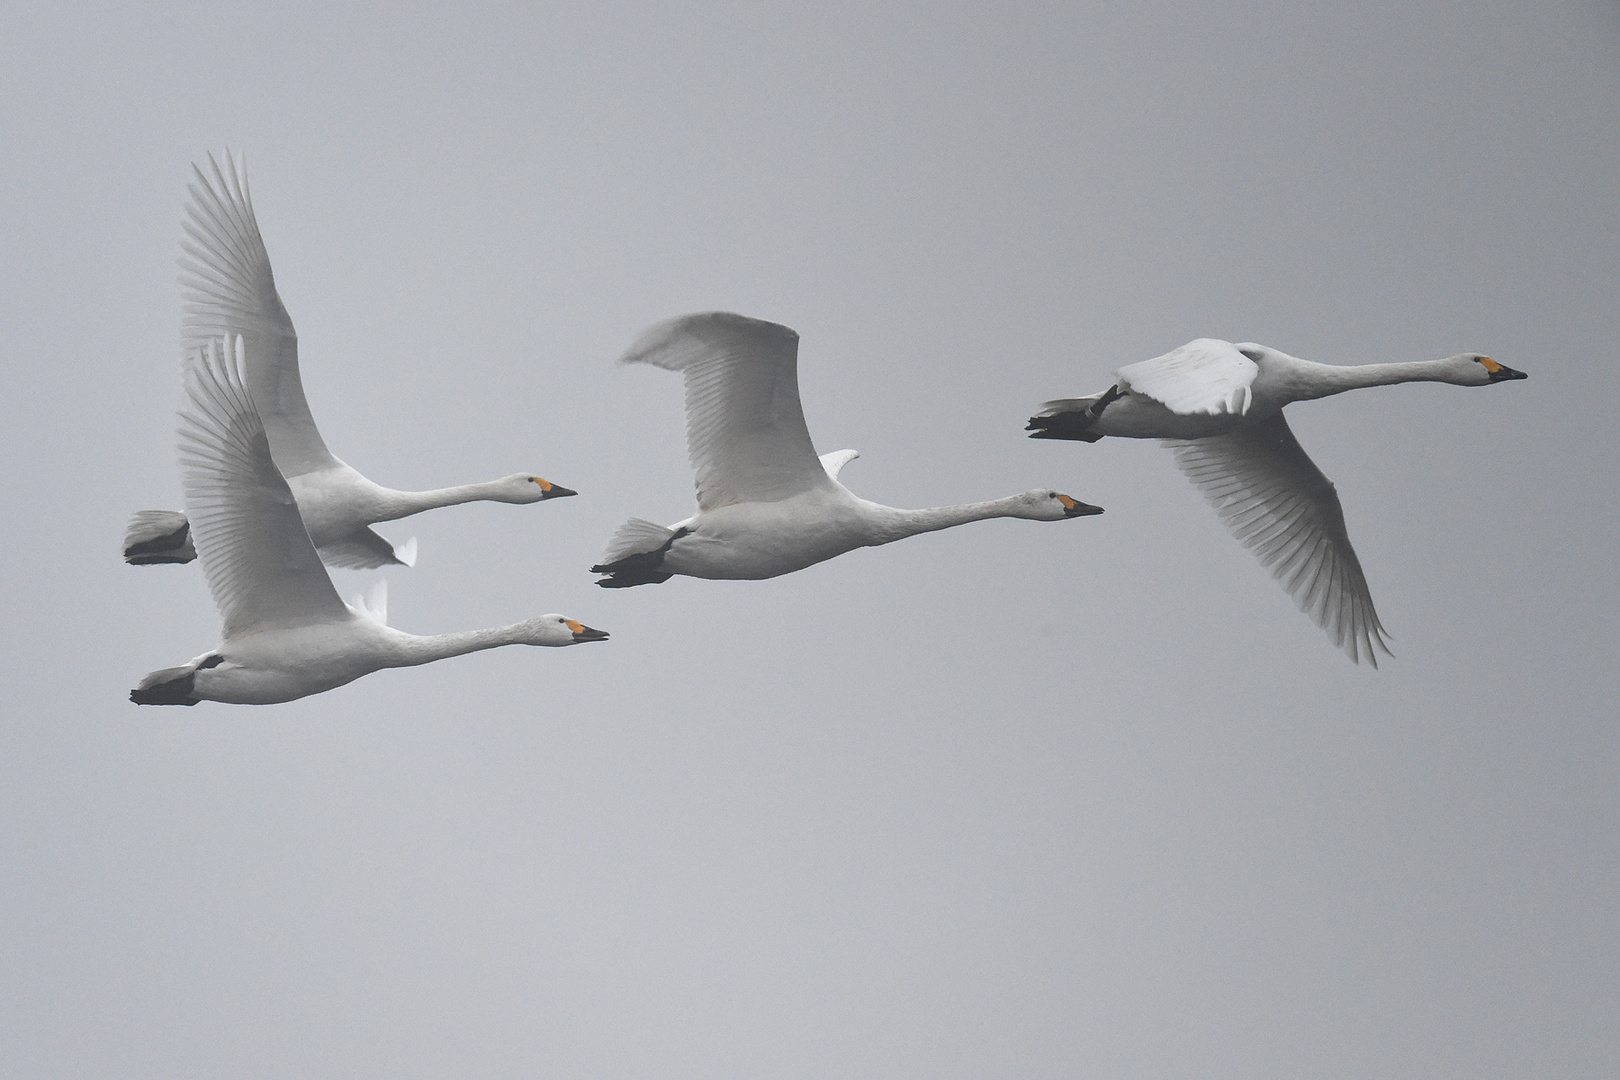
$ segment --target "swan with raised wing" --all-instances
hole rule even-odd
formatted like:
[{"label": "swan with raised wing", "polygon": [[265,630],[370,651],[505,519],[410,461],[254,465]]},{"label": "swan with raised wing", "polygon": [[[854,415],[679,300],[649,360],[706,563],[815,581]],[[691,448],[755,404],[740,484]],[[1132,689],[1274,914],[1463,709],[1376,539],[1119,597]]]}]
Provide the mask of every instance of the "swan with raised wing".
[{"label": "swan with raised wing", "polygon": [[179,445],[190,532],[212,594],[223,618],[223,643],[182,665],[150,673],[129,696],[142,705],[193,705],[202,700],[247,704],[276,704],[326,691],[383,668],[412,666],[502,645],[564,646],[607,639],[607,634],[555,613],[499,628],[430,636],[411,635],[388,627],[381,602],[351,607],[338,596],[301,519],[293,493],[273,462],[266,433],[248,392],[243,335],[204,343],[183,367],[186,398],[179,421]]},{"label": "swan with raised wing", "polygon": [[1119,368],[1113,386],[1089,397],[1048,401],[1028,423],[1031,438],[1095,441],[1106,436],[1165,439],[1183,473],[1202,491],[1234,536],[1260,558],[1299,605],[1354,661],[1364,657],[1377,667],[1377,650],[1390,654],[1360,563],[1351,545],[1337,492],[1297,442],[1281,412],[1291,402],[1316,399],[1358,388],[1422,381],[1481,387],[1528,377],[1477,352],[1430,361],[1339,366],[1308,362],[1262,345],[1199,338],[1160,357]]},{"label": "swan with raised wing", "polygon": [[[211,154],[209,175],[194,165],[197,182],[189,186],[182,279],[185,313],[182,350],[189,356],[218,336],[242,336],[247,343],[248,383],[265,428],[273,458],[293,492],[312,540],[327,565],[356,568],[415,563],[415,539],[396,547],[369,527],[373,524],[398,519],[430,509],[475,501],[533,503],[577,493],[533,474],[520,473],[492,481],[426,491],[399,491],[377,485],[330,453],[312,417],[300,380],[296,332],[277,291],[242,169],[227,152],[223,170]],[[196,557],[186,516],[173,511],[139,511],[129,521],[124,542],[125,560],[131,564],[184,563]]]},{"label": "swan with raised wing", "polygon": [[698,513],[669,527],[633,518],[616,532],[593,572],[607,575],[596,583],[608,589],[663,582],[676,575],[715,579],[763,579],[789,573],[847,552],[973,521],[1002,517],[1057,521],[1103,512],[1051,489],[1033,490],[998,500],[920,510],[898,509],[860,499],[837,480],[842,467],[859,454],[852,449],[816,456],[800,405],[796,371],[798,334],[784,326],[729,313],[702,313],[670,320],[646,330],[619,362],[642,363],[684,373],[689,458],[695,476]]}]

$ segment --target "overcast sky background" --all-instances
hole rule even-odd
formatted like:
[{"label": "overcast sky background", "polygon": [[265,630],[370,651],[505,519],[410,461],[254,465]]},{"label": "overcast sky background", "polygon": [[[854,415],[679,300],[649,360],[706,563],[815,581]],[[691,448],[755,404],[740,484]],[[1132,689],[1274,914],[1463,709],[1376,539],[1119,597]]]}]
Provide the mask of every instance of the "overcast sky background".
[{"label": "overcast sky background", "polygon": [[[1615,317],[1620,260],[1620,12],[1613,3],[617,5],[7,4],[0,26],[0,431],[9,507],[3,545],[7,717],[0,782],[0,1072],[25,1077],[1611,1077],[1620,1072],[1620,770]],[[389,574],[391,622],[427,634],[562,611],[614,635],[590,649],[503,649],[365,680],[282,707],[137,708],[125,696],[143,675],[212,647],[220,625],[197,567],[126,568],[117,547],[131,510],[182,505],[173,448],[179,314],[176,257],[191,162],[226,145],[244,150],[260,224],[300,342],[309,400],[333,451],[383,485],[430,488],[530,470],[582,493],[558,504],[448,508],[378,530],[422,545],[418,567]],[[691,580],[610,593],[585,571],[626,516],[674,522],[692,512],[678,377],[612,361],[653,320],[722,308],[796,327],[804,408],[818,450],[861,449],[842,477],[861,496],[908,507],[980,500],[1047,485],[1108,508],[1100,519],[986,522],[856,553],[768,583]],[[1396,656],[1374,672],[1332,648],[1151,442],[1030,443],[1021,427],[1041,400],[1101,391],[1113,369],[1204,335],[1259,342],[1326,363],[1427,359],[1479,349],[1531,378],[1478,391],[1430,384],[1365,391],[1290,409],[1293,430],[1337,488]]]}]

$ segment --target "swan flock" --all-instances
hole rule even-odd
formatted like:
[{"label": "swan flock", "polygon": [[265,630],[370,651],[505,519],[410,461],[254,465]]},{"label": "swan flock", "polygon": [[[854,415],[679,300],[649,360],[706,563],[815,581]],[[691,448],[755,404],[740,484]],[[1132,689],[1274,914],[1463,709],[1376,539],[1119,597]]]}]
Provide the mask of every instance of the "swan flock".
[{"label": "swan flock", "polygon": [[[537,503],[577,494],[529,472],[445,489],[406,492],[377,485],[329,452],[304,397],[293,325],[278,295],[241,164],[228,153],[195,172],[183,228],[182,405],[177,432],[186,511],[138,510],[126,528],[122,554],[131,565],[199,562],[223,622],[221,643],[184,664],[152,672],[129,695],[135,704],[279,703],[332,689],[382,668],[412,666],[504,645],[565,646],[607,640],[608,634],[557,613],[486,630],[419,636],[388,627],[382,582],[372,603],[339,600],[325,566],[365,569],[416,563],[415,539],[395,545],[371,526],[466,501]],[[798,334],[785,326],[726,312],[707,312],[659,322],[636,339],[620,360],[681,373],[685,387],[688,456],[696,488],[696,513],[668,527],[634,517],[617,529],[592,570],[606,589],[662,583],[676,576],[751,581],[785,575],[853,550],[996,517],[1052,522],[1099,515],[1102,509],[1046,487],[1001,498],[926,509],[900,509],[861,499],[839,480],[856,450],[816,454],[800,404],[797,375]],[[1334,488],[1299,446],[1282,415],[1285,405],[1367,387],[1424,380],[1478,387],[1527,377],[1479,353],[1432,361],[1340,367],[1305,361],[1264,346],[1200,338],[1157,358],[1119,368],[1112,386],[1092,396],[1048,401],[1027,425],[1032,438],[1093,442],[1105,437],[1160,439],[1237,539],[1270,568],[1293,598],[1354,661],[1390,652]]]}]

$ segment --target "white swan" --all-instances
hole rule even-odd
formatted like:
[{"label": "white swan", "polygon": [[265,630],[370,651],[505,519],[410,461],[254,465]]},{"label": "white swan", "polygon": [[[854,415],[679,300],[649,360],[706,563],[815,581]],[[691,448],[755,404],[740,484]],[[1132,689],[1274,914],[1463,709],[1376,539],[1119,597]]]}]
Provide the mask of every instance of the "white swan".
[{"label": "white swan", "polygon": [[1336,490],[1300,447],[1281,413],[1284,405],[1366,387],[1427,380],[1476,387],[1528,377],[1477,352],[1433,361],[1340,367],[1305,361],[1261,345],[1199,338],[1165,355],[1118,369],[1114,387],[1090,397],[1049,401],[1027,426],[1032,438],[1095,441],[1105,436],[1165,439],[1182,471],[1206,496],[1237,539],[1256,553],[1298,603],[1354,661],[1364,656],[1377,667],[1376,649],[1389,653],[1360,563],[1351,545]]},{"label": "white swan", "polygon": [[[211,178],[194,165],[198,183],[189,186],[182,280],[185,304],[184,351],[188,356],[216,337],[239,334],[247,341],[248,383],[263,420],[274,460],[296,496],[306,529],[327,565],[362,568],[414,563],[415,540],[396,548],[368,526],[435,508],[474,501],[530,503],[577,493],[531,474],[516,474],[493,481],[419,492],[398,491],[377,485],[330,453],[313,420],[301,384],[294,327],[275,289],[271,267],[252,207],[244,173],[227,152],[224,171],[210,154]],[[127,563],[189,562],[195,556],[184,515],[169,511],[139,511],[131,520],[123,544]]]},{"label": "white swan", "polygon": [[184,369],[186,400],[179,423],[180,454],[192,536],[212,594],[223,617],[223,643],[183,665],[150,673],[129,696],[133,703],[151,705],[193,705],[202,699],[251,705],[284,702],[328,690],[382,668],[410,666],[507,644],[562,646],[605,639],[609,636],[556,613],[500,628],[422,637],[387,628],[381,598],[351,608],[340,600],[303,525],[291,489],[275,467],[264,430],[247,389],[242,335],[201,347]]},{"label": "white swan", "polygon": [[596,583],[610,589],[662,582],[677,574],[710,579],[764,579],[795,571],[862,546],[876,546],[916,534],[1000,516],[1055,521],[1103,512],[1052,490],[1035,490],[994,501],[922,510],[895,509],[858,498],[836,480],[840,469],[858,453],[848,449],[817,457],[803,418],[796,379],[797,334],[788,327],[727,313],[689,315],[653,326],[641,335],[619,362],[649,364],[685,374],[688,448],[696,483],[698,514],[669,527],[634,518],[618,529],[593,572],[609,575]]}]

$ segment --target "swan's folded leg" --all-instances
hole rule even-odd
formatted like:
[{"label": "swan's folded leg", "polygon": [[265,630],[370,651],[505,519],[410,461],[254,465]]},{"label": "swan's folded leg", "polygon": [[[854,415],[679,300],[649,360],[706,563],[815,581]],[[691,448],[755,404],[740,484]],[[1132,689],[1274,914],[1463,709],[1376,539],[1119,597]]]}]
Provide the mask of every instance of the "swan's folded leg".
[{"label": "swan's folded leg", "polygon": [[616,531],[599,563],[591,567],[591,572],[611,575],[597,582],[601,587],[618,588],[667,581],[674,573],[661,569],[664,557],[675,540],[686,533],[684,529],[671,529],[643,519],[631,518]]},{"label": "swan's folded leg", "polygon": [[123,556],[130,565],[143,565],[191,562],[197,557],[190,536],[190,525],[184,514],[172,511],[147,510],[135,512],[128,524],[123,544]]}]

